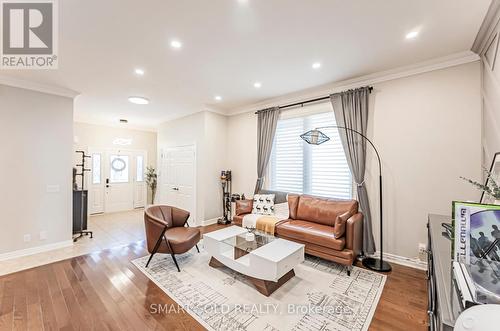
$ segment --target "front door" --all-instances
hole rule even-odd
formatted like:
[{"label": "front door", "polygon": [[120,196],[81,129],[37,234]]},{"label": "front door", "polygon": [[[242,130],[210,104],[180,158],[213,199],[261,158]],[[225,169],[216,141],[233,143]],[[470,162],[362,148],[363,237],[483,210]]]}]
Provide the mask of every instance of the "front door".
[{"label": "front door", "polygon": [[147,163],[147,153],[140,151],[109,150],[107,151],[91,149],[92,162],[91,173],[88,177],[89,201],[89,213],[94,214],[98,213],[124,211],[145,206],[146,202],[147,187],[145,181],[145,167]]},{"label": "front door", "polygon": [[130,210],[134,208],[134,185],[132,175],[131,165],[133,160],[131,153],[117,151],[115,152],[108,152],[105,165],[105,172],[107,176],[105,180],[105,212],[112,212]]}]

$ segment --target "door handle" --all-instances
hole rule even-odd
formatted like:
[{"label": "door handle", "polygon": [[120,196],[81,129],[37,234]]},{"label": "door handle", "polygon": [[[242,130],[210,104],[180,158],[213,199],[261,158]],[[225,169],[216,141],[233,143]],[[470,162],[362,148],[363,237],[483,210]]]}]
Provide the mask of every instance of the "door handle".
[{"label": "door handle", "polygon": [[171,188],[175,191],[179,191],[179,189],[180,188],[176,187]]}]

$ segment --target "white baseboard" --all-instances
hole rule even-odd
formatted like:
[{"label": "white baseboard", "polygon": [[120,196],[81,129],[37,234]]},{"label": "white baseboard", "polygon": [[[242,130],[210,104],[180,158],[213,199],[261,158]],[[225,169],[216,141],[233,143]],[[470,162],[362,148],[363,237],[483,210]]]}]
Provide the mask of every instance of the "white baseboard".
[{"label": "white baseboard", "polygon": [[[427,270],[427,262],[425,261],[421,261],[420,259],[416,258],[409,258],[393,254],[388,253],[384,253],[384,259],[385,261],[405,266],[421,270]],[[372,256],[374,257],[378,257],[380,256],[379,252],[377,252]]]},{"label": "white baseboard", "polygon": [[68,247],[73,245],[73,240],[67,240],[50,244],[33,247],[0,254],[0,261],[3,261],[12,259],[31,255],[35,254],[49,251],[57,249],[62,248]]},{"label": "white baseboard", "polygon": [[213,224],[216,224],[218,220],[221,217],[216,217],[218,218],[214,218],[207,220],[202,221],[201,226],[205,226]]}]

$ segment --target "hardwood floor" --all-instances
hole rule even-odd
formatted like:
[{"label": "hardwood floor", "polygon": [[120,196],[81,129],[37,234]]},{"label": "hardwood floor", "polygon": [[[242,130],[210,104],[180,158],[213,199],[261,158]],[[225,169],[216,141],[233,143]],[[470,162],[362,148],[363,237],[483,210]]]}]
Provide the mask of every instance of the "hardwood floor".
[{"label": "hardwood floor", "polygon": [[[109,249],[34,268],[0,277],[0,330],[176,330],[204,330],[204,328],[187,313],[163,314],[153,314],[150,310],[151,304],[176,304],[168,296],[138,270],[129,261],[147,254],[143,241],[123,247]],[[389,275],[382,295],[369,330],[426,330],[427,291],[424,271],[401,266],[393,265],[393,270]],[[208,232],[218,229],[218,225],[203,227],[203,232]]]}]

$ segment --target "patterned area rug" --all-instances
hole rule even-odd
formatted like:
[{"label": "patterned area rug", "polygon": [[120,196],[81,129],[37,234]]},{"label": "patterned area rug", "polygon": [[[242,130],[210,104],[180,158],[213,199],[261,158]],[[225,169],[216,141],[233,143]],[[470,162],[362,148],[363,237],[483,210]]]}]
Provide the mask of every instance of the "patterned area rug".
[{"label": "patterned area rug", "polygon": [[387,277],[355,266],[349,278],[343,266],[317,258],[307,256],[305,262],[295,268],[296,275],[269,297],[262,295],[242,276],[227,268],[213,268],[208,265],[210,257],[203,249],[199,254],[194,250],[176,257],[182,272],[177,272],[170,255],[157,254],[146,270],[147,255],[131,262],[178,303],[178,307],[155,306],[150,308],[155,312],[187,312],[209,330],[243,330],[247,331],[260,330],[272,331],[279,330],[313,331],[318,330],[367,330],[369,326],[384,286]]}]

